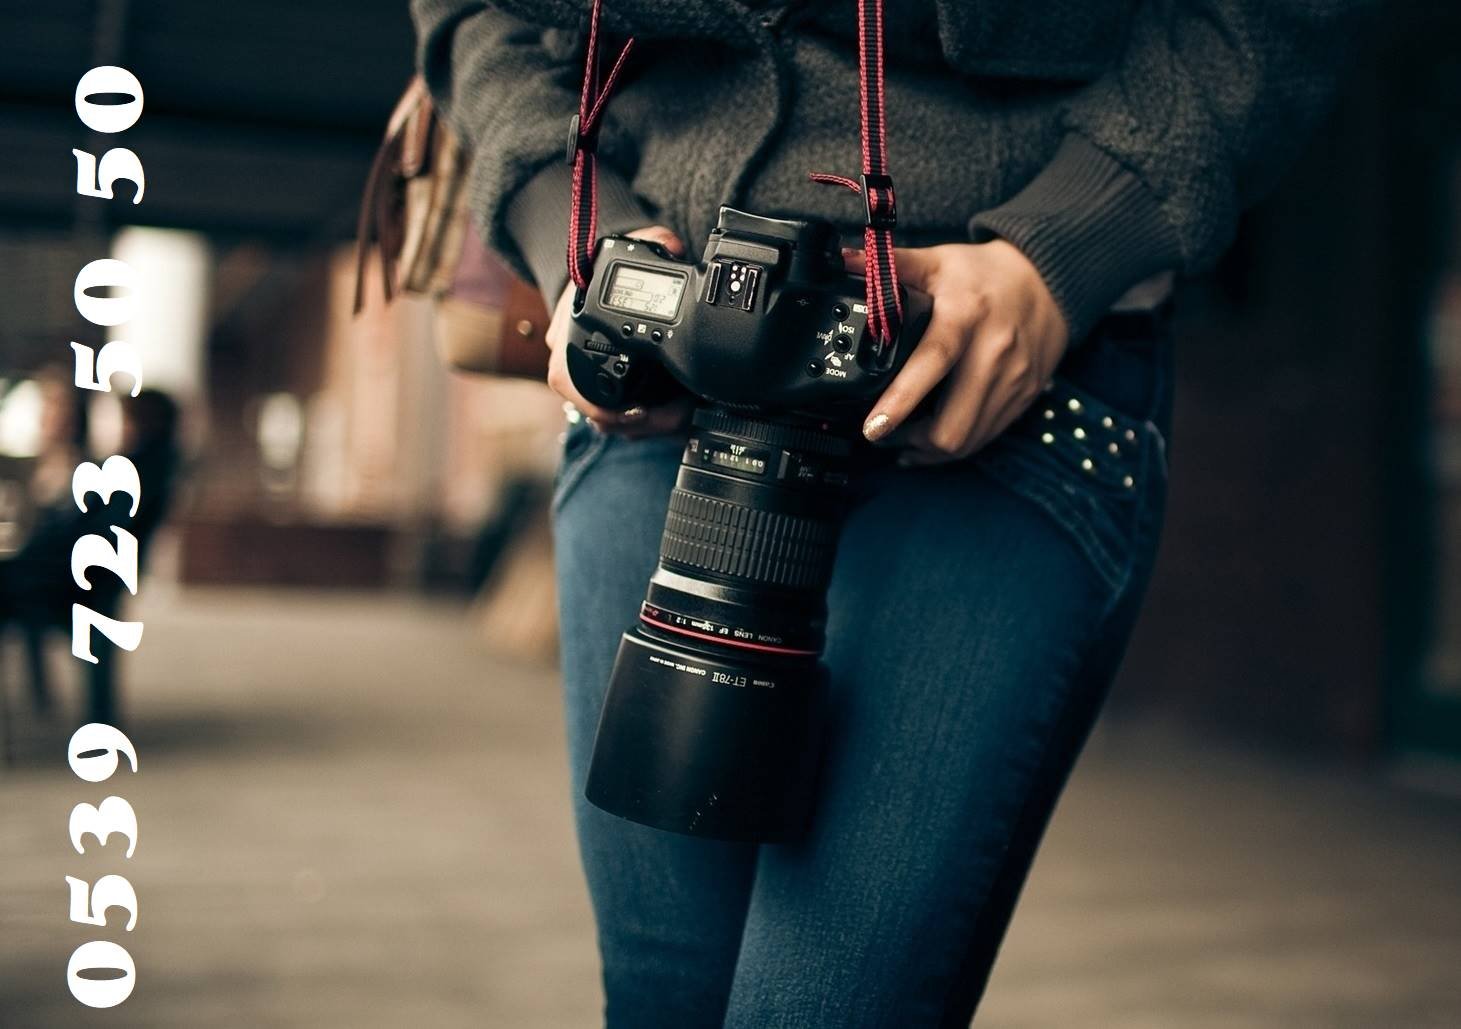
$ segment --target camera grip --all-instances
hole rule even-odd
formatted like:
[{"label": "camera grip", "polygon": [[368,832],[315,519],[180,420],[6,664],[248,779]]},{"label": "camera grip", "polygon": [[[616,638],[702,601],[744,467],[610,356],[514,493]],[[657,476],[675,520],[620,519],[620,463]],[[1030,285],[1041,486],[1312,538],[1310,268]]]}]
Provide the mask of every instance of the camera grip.
[{"label": "camera grip", "polygon": [[635,406],[651,405],[668,401],[678,391],[675,383],[657,363],[643,356],[631,355],[595,331],[583,340],[570,340],[565,354],[568,373],[575,388],[587,401],[606,410],[619,411]]},{"label": "camera grip", "polygon": [[[625,354],[594,352],[577,342],[569,342],[566,353],[566,363],[570,378],[576,390],[593,405],[610,410],[620,410],[633,404],[626,399],[626,381],[633,370]],[[596,340],[597,334],[589,340]],[[617,364],[619,371],[614,370]]]}]

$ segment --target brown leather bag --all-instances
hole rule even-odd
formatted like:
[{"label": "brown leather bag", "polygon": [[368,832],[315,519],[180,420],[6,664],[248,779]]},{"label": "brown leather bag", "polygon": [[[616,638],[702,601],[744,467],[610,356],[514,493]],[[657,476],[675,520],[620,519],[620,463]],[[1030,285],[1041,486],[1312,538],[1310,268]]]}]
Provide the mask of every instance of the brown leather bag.
[{"label": "brown leather bag", "polygon": [[437,350],[447,364],[462,371],[543,380],[549,355],[544,336],[550,318],[538,291],[517,277],[486,248],[468,214],[465,193],[471,156],[439,117],[421,76],[413,78],[389,119],[384,138],[369,173],[357,223],[355,314],[364,307],[367,265],[372,247],[378,250],[384,296],[389,303],[398,292],[428,297],[433,305]]}]

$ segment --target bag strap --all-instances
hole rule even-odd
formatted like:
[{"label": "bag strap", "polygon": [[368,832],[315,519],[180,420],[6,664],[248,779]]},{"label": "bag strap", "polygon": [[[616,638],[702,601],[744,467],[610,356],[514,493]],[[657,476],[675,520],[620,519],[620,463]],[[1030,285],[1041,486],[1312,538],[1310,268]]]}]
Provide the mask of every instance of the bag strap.
[{"label": "bag strap", "polygon": [[[896,226],[896,198],[888,167],[885,120],[883,0],[858,0],[860,122],[863,171],[858,180],[820,173],[810,174],[813,181],[840,185],[863,196],[868,326],[880,346],[888,345],[897,335],[904,315],[893,244],[893,231]],[[598,83],[599,18],[602,0],[593,0],[579,109],[570,124],[567,158],[574,165],[567,270],[581,294],[591,279],[597,231],[596,154],[598,132],[604,108],[635,41],[627,40],[601,89]]]},{"label": "bag strap", "polygon": [[[436,127],[436,113],[423,78],[419,75],[413,77],[392,113],[368,175],[357,220],[355,287],[352,312],[358,315],[364,307],[366,270],[371,246],[375,245],[379,252],[384,296],[389,303],[394,294],[397,263],[404,241],[399,209],[401,201],[399,175],[410,177],[422,171],[430,143],[430,136]],[[414,123],[418,127],[414,138],[408,138],[407,129]]]}]

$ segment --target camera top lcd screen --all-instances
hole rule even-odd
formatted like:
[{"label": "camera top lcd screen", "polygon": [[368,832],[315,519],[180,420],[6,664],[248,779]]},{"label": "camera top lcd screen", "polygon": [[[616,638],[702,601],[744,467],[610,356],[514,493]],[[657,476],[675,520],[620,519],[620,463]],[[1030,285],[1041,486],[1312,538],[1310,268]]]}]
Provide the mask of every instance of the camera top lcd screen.
[{"label": "camera top lcd screen", "polygon": [[606,289],[604,300],[606,306],[630,313],[668,321],[675,317],[686,280],[684,276],[671,273],[663,273],[620,262],[616,267]]}]

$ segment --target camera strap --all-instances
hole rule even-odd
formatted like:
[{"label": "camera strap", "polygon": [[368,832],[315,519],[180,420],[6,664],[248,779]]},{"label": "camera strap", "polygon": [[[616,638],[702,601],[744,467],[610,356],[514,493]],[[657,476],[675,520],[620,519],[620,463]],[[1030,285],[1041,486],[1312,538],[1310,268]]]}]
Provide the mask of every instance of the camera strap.
[{"label": "camera strap", "polygon": [[858,15],[859,39],[859,73],[862,173],[858,180],[825,173],[810,173],[813,182],[839,185],[861,195],[865,204],[864,246],[869,329],[882,346],[895,339],[901,325],[903,312],[893,244],[893,230],[896,225],[896,198],[888,167],[885,122],[883,26],[883,0],[859,0]]},{"label": "camera strap", "polygon": [[567,261],[570,278],[581,293],[586,290],[591,277],[597,237],[597,140],[604,109],[634,44],[634,38],[627,39],[602,86],[599,81],[599,28],[601,0],[593,0],[586,52],[586,64],[578,111],[571,120],[566,158],[572,165],[572,191]]},{"label": "camera strap", "polygon": [[[903,312],[893,244],[893,231],[896,225],[896,198],[888,167],[885,125],[883,0],[858,0],[859,78],[862,173],[857,180],[824,173],[810,173],[812,181],[842,186],[863,197],[868,329],[883,347],[896,338],[901,324]],[[585,290],[591,278],[597,232],[596,167],[597,136],[605,106],[633,45],[633,37],[626,41],[603,84],[599,84],[599,23],[602,0],[592,0],[583,85],[578,112],[571,121],[567,155],[573,166],[568,267],[572,281],[580,291]]]}]

